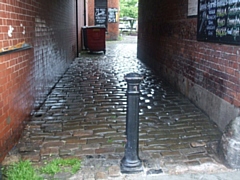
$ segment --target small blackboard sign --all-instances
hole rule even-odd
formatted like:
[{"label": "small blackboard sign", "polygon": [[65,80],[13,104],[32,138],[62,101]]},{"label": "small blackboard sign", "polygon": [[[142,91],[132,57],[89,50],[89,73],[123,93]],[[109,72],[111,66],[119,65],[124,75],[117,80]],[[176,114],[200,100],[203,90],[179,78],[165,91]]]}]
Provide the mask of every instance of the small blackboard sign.
[{"label": "small blackboard sign", "polygon": [[234,44],[240,45],[240,1],[238,0],[198,0],[198,22],[197,35],[197,39],[201,41],[208,41],[221,43]]},{"label": "small blackboard sign", "polygon": [[96,26],[100,26],[107,27],[107,8],[95,8],[95,24]]}]

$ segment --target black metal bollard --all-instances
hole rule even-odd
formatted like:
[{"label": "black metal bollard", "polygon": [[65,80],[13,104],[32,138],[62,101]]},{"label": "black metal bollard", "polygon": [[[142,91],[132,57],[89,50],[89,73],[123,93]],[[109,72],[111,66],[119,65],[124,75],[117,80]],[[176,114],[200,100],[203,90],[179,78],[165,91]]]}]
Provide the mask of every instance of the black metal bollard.
[{"label": "black metal bollard", "polygon": [[127,93],[127,115],[126,124],[127,142],[125,148],[125,154],[122,160],[121,161],[121,172],[124,173],[135,173],[143,171],[142,165],[142,161],[140,160],[138,155],[139,137],[139,95],[140,97],[139,85],[143,77],[136,73],[130,73],[125,76],[125,80],[126,80],[128,84]]}]

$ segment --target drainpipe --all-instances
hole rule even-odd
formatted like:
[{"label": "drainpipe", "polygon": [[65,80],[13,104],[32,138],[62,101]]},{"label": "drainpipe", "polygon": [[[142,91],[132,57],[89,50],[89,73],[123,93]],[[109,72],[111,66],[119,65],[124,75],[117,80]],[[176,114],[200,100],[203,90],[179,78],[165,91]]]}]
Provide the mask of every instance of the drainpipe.
[{"label": "drainpipe", "polygon": [[84,26],[86,26],[86,0],[84,0]]},{"label": "drainpipe", "polygon": [[77,48],[76,46],[77,50],[77,56],[78,58],[79,51],[79,47],[78,42],[79,44],[79,38],[78,40],[79,36],[78,32],[79,28],[78,30],[79,27],[78,22],[78,0],[76,0],[76,34],[77,32],[76,37],[77,41],[76,44]]}]

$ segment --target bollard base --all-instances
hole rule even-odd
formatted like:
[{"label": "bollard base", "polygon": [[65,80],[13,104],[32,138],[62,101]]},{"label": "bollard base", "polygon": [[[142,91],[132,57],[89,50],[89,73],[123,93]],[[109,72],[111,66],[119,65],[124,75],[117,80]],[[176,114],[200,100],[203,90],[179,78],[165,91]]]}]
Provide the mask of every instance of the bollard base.
[{"label": "bollard base", "polygon": [[127,163],[125,162],[124,164],[124,161],[122,161],[120,166],[121,170],[121,173],[128,174],[133,174],[138,173],[143,171],[143,169],[142,162],[140,161],[138,161],[134,163]]}]

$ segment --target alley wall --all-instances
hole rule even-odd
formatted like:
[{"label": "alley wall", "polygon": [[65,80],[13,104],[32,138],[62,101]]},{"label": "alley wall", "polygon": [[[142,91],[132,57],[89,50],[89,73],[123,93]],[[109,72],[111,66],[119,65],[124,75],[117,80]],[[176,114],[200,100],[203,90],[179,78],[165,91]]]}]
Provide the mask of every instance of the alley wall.
[{"label": "alley wall", "polygon": [[239,57],[240,50],[239,46],[197,41],[197,16],[188,17],[188,0],[154,0],[150,1],[146,0],[139,0],[139,26],[138,49],[138,57],[143,61],[155,68],[158,73],[166,78],[171,84],[177,88],[205,112],[211,119],[217,123],[222,131],[230,120],[238,116],[240,103],[239,67],[240,67]]},{"label": "alley wall", "polygon": [[30,114],[39,107],[51,89],[60,77],[66,70],[77,53],[76,34],[76,1],[56,0],[40,0],[42,1],[30,0],[21,1],[13,0],[4,0],[0,2],[0,80],[0,162],[6,154],[13,146],[17,141],[21,133],[23,126],[23,122],[29,119]]}]

